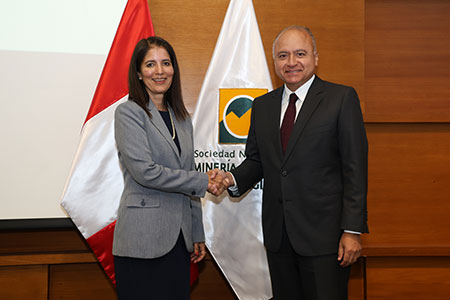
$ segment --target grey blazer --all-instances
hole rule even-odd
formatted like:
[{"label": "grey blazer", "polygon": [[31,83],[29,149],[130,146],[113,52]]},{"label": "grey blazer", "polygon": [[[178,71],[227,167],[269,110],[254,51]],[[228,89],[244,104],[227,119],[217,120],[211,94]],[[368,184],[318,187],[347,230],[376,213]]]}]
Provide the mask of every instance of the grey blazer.
[{"label": "grey blazer", "polygon": [[[207,191],[208,178],[206,174],[194,171],[193,141],[193,130],[190,118],[180,122],[174,116],[174,123],[181,149],[180,154],[160,114],[151,100],[148,105],[152,118],[148,117],[144,110],[132,101],[128,100],[118,106],[115,112],[115,136],[119,158],[124,177],[124,189],[118,211],[118,216],[114,234],[113,249],[113,255],[141,258],[154,258],[162,256],[170,251],[175,244],[181,230],[189,253],[193,251],[193,242],[204,242],[204,234],[202,221],[201,204],[198,197],[203,197]],[[174,115],[173,110],[169,107],[170,112]]]}]

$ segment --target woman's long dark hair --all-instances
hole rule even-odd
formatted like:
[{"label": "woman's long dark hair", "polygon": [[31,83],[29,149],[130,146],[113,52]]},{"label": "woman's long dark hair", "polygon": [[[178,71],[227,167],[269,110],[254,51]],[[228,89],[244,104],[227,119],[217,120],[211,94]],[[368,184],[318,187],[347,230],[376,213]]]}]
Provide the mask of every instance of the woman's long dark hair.
[{"label": "woman's long dark hair", "polygon": [[153,36],[146,39],[143,39],[138,42],[133,52],[130,64],[128,77],[129,95],[129,99],[133,101],[143,108],[151,119],[151,115],[147,107],[149,98],[145,85],[142,80],[139,80],[138,71],[139,73],[143,61],[147,53],[151,48],[158,47],[163,47],[169,54],[174,71],[174,73],[171,85],[164,95],[163,101],[166,106],[169,105],[174,111],[175,115],[178,120],[184,120],[189,115],[184,105],[182,97],[180,75],[179,67],[175,53],[171,45],[166,41],[159,37]]}]

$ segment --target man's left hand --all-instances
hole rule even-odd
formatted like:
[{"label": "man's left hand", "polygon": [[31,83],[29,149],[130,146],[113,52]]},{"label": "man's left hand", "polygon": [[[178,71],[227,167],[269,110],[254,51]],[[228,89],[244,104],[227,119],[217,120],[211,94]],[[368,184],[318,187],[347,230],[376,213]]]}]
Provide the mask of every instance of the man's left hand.
[{"label": "man's left hand", "polygon": [[338,255],[338,261],[341,261],[340,266],[345,267],[349,266],[355,262],[359,257],[361,253],[362,248],[361,239],[359,234],[355,234],[344,232],[341,237],[339,244]]}]

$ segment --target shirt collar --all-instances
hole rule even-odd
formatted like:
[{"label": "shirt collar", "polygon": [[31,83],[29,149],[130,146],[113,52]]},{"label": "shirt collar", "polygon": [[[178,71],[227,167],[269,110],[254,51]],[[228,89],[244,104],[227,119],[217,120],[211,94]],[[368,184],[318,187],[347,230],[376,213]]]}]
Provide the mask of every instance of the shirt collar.
[{"label": "shirt collar", "polygon": [[284,84],[283,98],[282,96],[283,101],[288,101],[289,97],[291,93],[295,93],[297,96],[299,100],[303,102],[305,99],[308,91],[311,86],[313,81],[314,81],[315,75],[313,75],[310,79],[301,86],[295,91],[292,91]]}]

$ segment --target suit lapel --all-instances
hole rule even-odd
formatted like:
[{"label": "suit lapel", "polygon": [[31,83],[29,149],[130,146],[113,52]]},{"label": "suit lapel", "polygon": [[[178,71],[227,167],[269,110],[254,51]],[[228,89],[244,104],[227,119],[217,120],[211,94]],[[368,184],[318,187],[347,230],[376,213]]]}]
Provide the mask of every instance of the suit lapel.
[{"label": "suit lapel", "polygon": [[280,132],[279,123],[280,125],[281,105],[282,95],[284,89],[284,85],[273,92],[272,96],[272,100],[268,101],[269,105],[268,109],[269,115],[267,124],[276,124],[276,126],[269,126],[269,131],[268,136],[274,137],[273,144],[275,148],[275,153],[277,157],[282,158],[282,152]]},{"label": "suit lapel", "polygon": [[275,124],[277,125],[270,128],[274,128],[274,132],[272,133],[271,131],[270,136],[275,136],[275,140],[274,142],[276,155],[281,159],[283,156],[283,150],[281,147],[280,125],[281,111],[281,99],[283,95],[284,86],[283,84],[283,87],[279,88],[273,96],[274,97],[273,101],[270,101],[272,106],[270,108],[273,113],[272,112],[273,119],[268,122],[268,124]]},{"label": "suit lapel", "polygon": [[303,104],[295,122],[286,150],[283,160],[283,164],[284,164],[294,148],[294,147],[304,128],[308,122],[311,116],[322,99],[321,94],[323,91],[323,84],[320,78],[316,77],[313,82],[307,94]]},{"label": "suit lapel", "polygon": [[[177,147],[171,136],[169,131],[167,127],[158,110],[151,100],[149,100],[148,108],[152,117],[150,121],[160,133],[168,143],[169,144],[178,160],[180,160],[180,155]],[[173,114],[173,111],[171,111],[173,118],[173,119],[176,119]],[[181,146],[181,142],[179,139],[180,144]],[[174,124],[175,124],[175,120],[174,120]],[[175,128],[176,130],[176,125]]]}]

